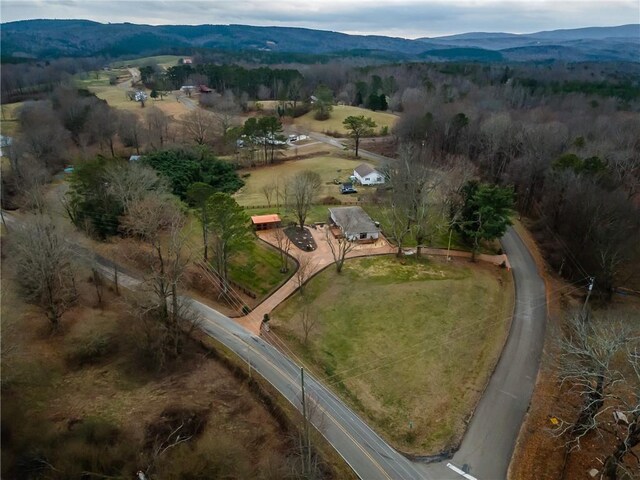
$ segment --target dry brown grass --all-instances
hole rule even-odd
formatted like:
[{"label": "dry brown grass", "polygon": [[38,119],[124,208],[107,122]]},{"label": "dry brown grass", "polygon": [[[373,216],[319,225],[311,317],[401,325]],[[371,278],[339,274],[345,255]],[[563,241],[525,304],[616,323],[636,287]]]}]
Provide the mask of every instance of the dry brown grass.
[{"label": "dry brown grass", "polygon": [[[208,411],[207,425],[198,442],[204,444],[204,451],[222,446],[216,441],[232,431],[237,463],[246,462],[249,476],[254,477],[261,465],[276,461],[282,465],[290,447],[282,427],[243,381],[230,373],[227,366],[209,357],[208,352],[192,342],[184,359],[165,374],[143,373],[135,364],[135,342],[131,342],[131,320],[126,317],[127,306],[110,292],[104,309],[96,308],[92,286],[82,281],[80,285],[82,302],[63,316],[61,334],[51,336],[42,314],[21,301],[14,287],[11,271],[4,268],[2,277],[3,415],[3,477],[8,478],[17,455],[28,445],[33,451],[42,448],[49,452],[50,463],[65,469],[67,460],[61,461],[62,456],[77,458],[89,452],[90,447],[83,447],[72,439],[96,421],[113,426],[121,444],[128,445],[129,452],[145,451],[142,446],[145,429],[160,418],[162,412],[171,407]],[[116,351],[92,365],[79,367],[67,363],[66,354],[73,340],[83,338],[96,333],[108,333],[118,340]],[[135,454],[131,460],[131,476],[137,468],[145,468],[143,456],[137,464]],[[39,446],[45,437],[50,444]],[[216,456],[216,450],[209,450],[209,455]],[[56,448],[67,448],[56,454]],[[40,437],[31,437],[39,431]],[[186,458],[185,465],[193,462]]]}]

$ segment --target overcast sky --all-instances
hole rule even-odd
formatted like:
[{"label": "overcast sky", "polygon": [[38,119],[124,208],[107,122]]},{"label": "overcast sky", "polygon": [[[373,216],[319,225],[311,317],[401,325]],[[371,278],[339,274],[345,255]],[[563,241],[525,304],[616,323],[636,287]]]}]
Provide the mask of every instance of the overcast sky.
[{"label": "overcast sky", "polygon": [[151,24],[235,24],[291,26],[338,31],[353,34],[375,34],[411,38],[479,31],[527,33],[543,30],[592,26],[609,26],[640,22],[640,0],[205,0],[0,0],[0,17],[3,22],[35,18],[82,19],[116,23],[123,22]]}]

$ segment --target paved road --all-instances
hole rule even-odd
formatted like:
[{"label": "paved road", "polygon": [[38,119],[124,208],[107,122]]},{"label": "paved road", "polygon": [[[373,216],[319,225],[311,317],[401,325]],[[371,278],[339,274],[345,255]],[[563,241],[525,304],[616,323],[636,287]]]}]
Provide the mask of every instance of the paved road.
[{"label": "paved road", "polygon": [[[546,314],[545,287],[534,262],[526,247],[513,229],[509,229],[501,243],[511,262],[516,288],[516,304],[511,330],[504,350],[494,373],[473,417],[459,450],[450,462],[462,468],[479,480],[499,480],[505,478],[519,430],[533,390],[543,344]],[[307,391],[315,406],[311,421],[361,479],[459,479],[463,477],[446,466],[447,461],[428,465],[409,461],[386,443],[340,400],[310,375],[305,375]],[[193,306],[203,317],[202,329],[233,351],[271,384],[297,408],[301,409],[300,372],[298,367],[285,355],[217,311],[199,302],[191,300]],[[134,288],[141,282],[130,275],[119,273],[120,285]],[[95,256],[96,260],[107,277],[112,276],[113,266],[108,260]],[[87,250],[80,247],[77,252],[84,257],[91,257]],[[16,226],[12,218],[5,214],[11,225]]]},{"label": "paved road", "polygon": [[[516,288],[515,309],[510,334],[495,371],[470,423],[460,448],[450,463],[460,467],[479,480],[494,480],[505,479],[519,431],[533,392],[543,346],[546,318],[546,303],[544,282],[538,274],[536,265],[527,248],[511,227],[501,241],[503,248],[510,260]],[[444,480],[463,478],[446,467],[444,463],[429,466],[424,470],[436,478]]]},{"label": "paved road", "polygon": [[[496,369],[476,410],[459,450],[450,462],[464,470],[479,480],[496,480],[505,479],[517,437],[533,391],[543,345],[546,316],[546,303],[544,282],[538,274],[536,264],[522,241],[511,227],[501,241],[510,261],[516,285],[515,309],[510,334]],[[422,479],[455,480],[463,477],[446,466],[447,461],[429,465],[409,461],[385,442],[339,399],[307,373],[306,388],[318,409],[311,421],[362,479]],[[224,344],[248,363],[297,408],[301,409],[300,378],[299,367],[285,355],[222,314],[199,302],[191,301],[204,319],[203,330]],[[121,281],[131,283],[130,278],[121,276]],[[104,272],[112,272],[111,267],[107,267]]]},{"label": "paved road", "polygon": [[[340,149],[345,149],[346,147],[339,139],[315,132],[312,132],[307,135],[316,140]],[[396,159],[377,154],[363,149],[359,147],[358,153],[360,157],[367,159],[373,160],[384,164],[384,163],[395,162]]]}]

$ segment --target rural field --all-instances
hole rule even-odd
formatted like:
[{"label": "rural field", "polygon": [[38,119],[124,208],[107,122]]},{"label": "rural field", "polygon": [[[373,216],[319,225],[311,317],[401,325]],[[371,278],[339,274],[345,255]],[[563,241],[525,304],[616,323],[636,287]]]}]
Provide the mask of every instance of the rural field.
[{"label": "rural field", "polygon": [[311,131],[318,132],[338,132],[346,136],[348,132],[344,127],[342,123],[348,116],[356,116],[363,115],[366,117],[370,117],[376,122],[377,126],[375,130],[377,135],[384,126],[391,130],[399,116],[390,113],[371,110],[352,106],[335,105],[329,119],[322,121],[314,119],[314,111],[310,112],[294,120],[294,126]]},{"label": "rural field", "polygon": [[15,102],[17,103],[3,104],[1,106],[1,117],[0,130],[1,134],[7,136],[11,136],[16,134],[18,130],[18,123],[16,115],[17,111],[23,104],[23,102]]},{"label": "rural field", "polygon": [[183,57],[174,55],[160,55],[156,56],[153,56],[121,61],[113,62],[111,65],[112,68],[124,68],[128,66],[135,67],[144,67],[144,66],[156,64],[166,69],[172,66],[178,65],[178,61]]},{"label": "rural field", "polygon": [[[464,432],[465,421],[477,402],[499,355],[507,333],[513,305],[513,287],[507,271],[481,264],[471,264],[465,261],[447,263],[445,259],[402,260],[386,256],[347,261],[342,274],[337,274],[331,266],[312,279],[305,288],[303,297],[298,292],[272,313],[273,332],[287,343],[305,362],[312,372],[321,377],[400,450],[418,454],[433,454],[456,445]],[[309,330],[307,344],[304,340],[303,316],[307,306],[314,324]]]},{"label": "rural field", "polygon": [[[142,108],[139,103],[128,99],[125,93],[131,88],[126,81],[123,86],[122,82],[118,85],[109,85],[109,76],[111,72],[106,72],[100,71],[97,80],[93,72],[86,78],[76,80],[78,87],[87,89],[101,99],[106,101],[110,106],[119,109],[129,110],[139,114],[143,115],[146,110]],[[161,100],[156,100],[149,98],[146,103],[146,107],[155,106],[159,108],[169,115],[175,118],[180,115],[187,113],[188,109],[181,103],[176,101],[174,95],[170,95]],[[122,70],[113,72],[130,78],[126,70]],[[148,96],[150,92],[145,90]]]},{"label": "rural field", "polygon": [[[321,199],[328,196],[332,196],[340,199],[339,187],[333,183],[333,180],[347,181],[353,173],[353,169],[362,163],[361,159],[350,159],[332,155],[323,155],[304,159],[288,161],[270,166],[242,170],[238,173],[242,176],[249,174],[245,179],[246,185],[236,193],[235,197],[239,204],[247,207],[268,205],[262,189],[266,186],[276,183],[281,186],[290,178],[301,171],[310,170],[318,173],[321,177],[323,184],[319,190],[317,198]],[[355,201],[354,196],[347,196],[343,200]],[[272,203],[275,205],[275,198]]]}]

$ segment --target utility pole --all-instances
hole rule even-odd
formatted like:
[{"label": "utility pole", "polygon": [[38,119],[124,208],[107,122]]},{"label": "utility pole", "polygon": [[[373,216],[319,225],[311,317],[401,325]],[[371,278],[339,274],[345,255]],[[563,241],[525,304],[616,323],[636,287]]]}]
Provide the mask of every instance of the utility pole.
[{"label": "utility pole", "polygon": [[301,367],[301,384],[302,400],[302,404],[304,423],[304,436],[303,459],[303,469],[305,478],[310,478],[311,474],[311,455],[309,431],[309,423],[307,415],[307,410],[305,390],[304,381],[304,369],[305,368]]},{"label": "utility pole", "polygon": [[563,267],[564,267],[566,259],[567,258],[563,257],[562,260],[559,270],[558,275],[561,276],[562,276]]},{"label": "utility pole", "polygon": [[2,222],[3,225],[6,230],[9,231],[9,229],[8,227],[5,219],[3,210],[0,207],[0,215]]},{"label": "utility pole", "polygon": [[118,295],[120,295],[118,282],[118,268],[116,263],[113,264],[114,268],[114,277],[115,289],[115,293]]},{"label": "utility pole", "polygon": [[583,304],[582,315],[583,319],[585,319],[586,311],[588,302],[592,291],[594,286],[595,278],[596,277],[590,277],[590,283],[588,287],[588,290],[584,305]]},{"label": "utility pole", "polygon": [[252,351],[250,343],[246,346],[248,347],[247,358],[249,373],[249,378],[251,381],[252,377],[252,369],[250,353]]}]

